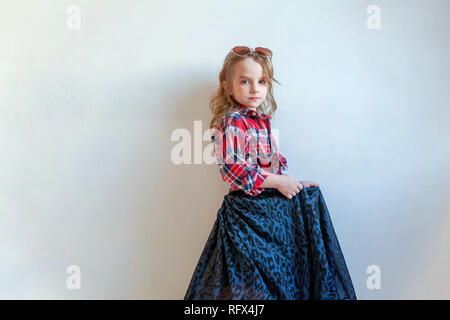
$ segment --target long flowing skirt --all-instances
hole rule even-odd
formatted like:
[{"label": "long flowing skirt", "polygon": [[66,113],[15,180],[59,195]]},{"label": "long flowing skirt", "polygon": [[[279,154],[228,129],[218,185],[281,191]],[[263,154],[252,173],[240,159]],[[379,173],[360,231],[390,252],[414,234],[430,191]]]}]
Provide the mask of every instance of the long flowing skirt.
[{"label": "long flowing skirt", "polygon": [[260,195],[252,196],[242,191],[231,191],[225,195],[221,208],[217,211],[217,217],[197,264],[184,298],[186,300],[208,299],[239,300],[292,300],[315,299],[357,299],[349,273],[322,194],[319,187],[304,188],[295,196],[289,199],[274,188],[266,188]]}]

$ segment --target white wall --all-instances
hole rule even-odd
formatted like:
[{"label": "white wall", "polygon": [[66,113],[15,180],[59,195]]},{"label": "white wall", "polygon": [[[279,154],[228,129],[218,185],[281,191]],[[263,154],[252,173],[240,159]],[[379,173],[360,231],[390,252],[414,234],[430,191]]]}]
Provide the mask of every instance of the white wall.
[{"label": "white wall", "polygon": [[[211,118],[207,100],[216,88],[218,72],[229,49],[235,45],[264,46],[274,50],[275,77],[283,84],[274,88],[279,108],[273,119],[273,129],[279,129],[280,152],[288,158],[289,173],[300,180],[319,181],[359,299],[450,298],[450,262],[448,230],[450,226],[449,75],[449,1],[424,1],[198,1],[11,1],[0,1],[0,299],[182,299],[228,186],[214,164],[173,164],[170,151],[178,142],[169,139],[174,131],[184,127],[194,137],[194,121],[201,121],[203,134]],[[66,268],[72,264],[81,267],[81,290],[68,290]],[[381,270],[381,290],[368,290],[366,267],[377,264]],[[368,29],[366,22],[371,15],[365,11],[371,4],[381,8],[381,30]],[[81,9],[80,29],[69,29],[66,21],[77,22],[66,10],[72,4]]]}]

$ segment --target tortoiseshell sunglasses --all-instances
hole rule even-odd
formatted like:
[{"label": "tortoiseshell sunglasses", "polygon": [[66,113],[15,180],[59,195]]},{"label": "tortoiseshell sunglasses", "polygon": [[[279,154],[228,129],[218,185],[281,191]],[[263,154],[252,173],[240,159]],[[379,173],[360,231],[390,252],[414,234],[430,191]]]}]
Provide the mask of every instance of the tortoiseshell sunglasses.
[{"label": "tortoiseshell sunglasses", "polygon": [[259,47],[254,48],[250,48],[246,46],[234,46],[236,47],[232,48],[231,52],[240,56],[246,56],[251,52],[255,52],[261,56],[266,56],[270,58],[271,59],[273,54],[271,50],[267,48]]}]

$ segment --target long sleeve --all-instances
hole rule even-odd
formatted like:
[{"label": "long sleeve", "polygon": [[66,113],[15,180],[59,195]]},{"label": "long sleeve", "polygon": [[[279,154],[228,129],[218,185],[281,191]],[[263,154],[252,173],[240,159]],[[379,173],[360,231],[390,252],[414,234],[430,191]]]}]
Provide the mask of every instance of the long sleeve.
[{"label": "long sleeve", "polygon": [[253,195],[260,193],[264,188],[259,188],[269,174],[261,169],[259,165],[251,163],[247,161],[248,155],[248,139],[242,122],[238,119],[232,117],[225,119],[223,131],[217,130],[212,137],[214,145],[214,150],[217,160],[222,178],[225,181],[244,191],[245,193]]}]

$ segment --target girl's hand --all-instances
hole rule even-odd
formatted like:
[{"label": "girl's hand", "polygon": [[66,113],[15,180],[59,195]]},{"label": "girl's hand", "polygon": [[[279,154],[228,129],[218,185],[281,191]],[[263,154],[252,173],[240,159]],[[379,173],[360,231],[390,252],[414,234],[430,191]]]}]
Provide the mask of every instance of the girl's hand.
[{"label": "girl's hand", "polygon": [[284,195],[288,198],[290,199],[298,193],[303,189],[303,187],[301,183],[290,176],[288,175],[279,175],[279,182],[277,187],[275,188],[277,189]]},{"label": "girl's hand", "polygon": [[312,186],[314,186],[318,187],[320,185],[316,183],[311,181],[305,180],[303,181],[299,181],[302,185],[304,188],[308,188]]}]

